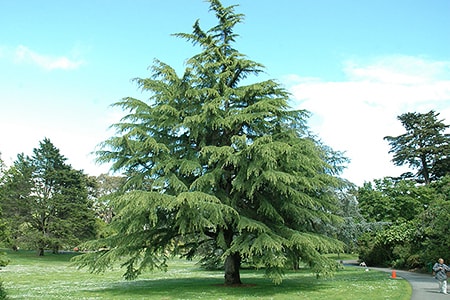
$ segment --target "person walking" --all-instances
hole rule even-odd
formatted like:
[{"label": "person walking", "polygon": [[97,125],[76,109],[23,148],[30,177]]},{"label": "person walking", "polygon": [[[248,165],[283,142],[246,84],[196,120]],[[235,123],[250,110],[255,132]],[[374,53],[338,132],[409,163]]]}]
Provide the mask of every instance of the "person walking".
[{"label": "person walking", "polygon": [[435,272],[435,277],[438,281],[439,287],[439,292],[445,294],[447,294],[447,272],[449,272],[450,271],[450,267],[449,267],[445,264],[444,263],[444,259],[440,258],[439,257],[438,262],[435,263],[433,267],[433,271]]}]

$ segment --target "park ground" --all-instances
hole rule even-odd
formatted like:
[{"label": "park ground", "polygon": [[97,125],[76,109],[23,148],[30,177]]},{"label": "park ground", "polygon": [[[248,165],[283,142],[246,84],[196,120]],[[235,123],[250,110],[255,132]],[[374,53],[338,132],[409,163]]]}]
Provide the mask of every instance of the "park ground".
[{"label": "park ground", "polygon": [[70,259],[76,253],[56,254],[46,253],[45,257],[38,257],[34,251],[22,251],[15,252],[7,251],[12,263],[0,271],[0,275],[10,299],[200,299],[259,299],[263,300],[274,299],[342,300],[363,299],[410,299],[412,290],[408,282],[402,278],[392,279],[388,273],[375,270],[367,272],[364,268],[356,266],[343,267],[333,278],[318,278],[307,269],[296,271],[286,271],[286,275],[281,285],[275,285],[264,276],[264,270],[244,269],[241,274],[244,285],[238,288],[223,287],[223,271],[206,271],[200,268],[195,261],[188,261],[177,259],[170,261],[168,271],[147,272],[134,281],[126,281],[121,278],[124,271],[117,266],[102,274],[92,274],[71,264]]}]

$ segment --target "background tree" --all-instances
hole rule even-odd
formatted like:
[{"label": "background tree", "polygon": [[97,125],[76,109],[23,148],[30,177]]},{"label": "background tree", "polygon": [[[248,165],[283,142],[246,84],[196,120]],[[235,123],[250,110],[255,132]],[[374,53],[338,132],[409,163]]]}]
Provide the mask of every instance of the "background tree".
[{"label": "background tree", "polygon": [[3,210],[3,219],[6,224],[7,234],[5,240],[6,244],[13,249],[17,249],[19,245],[25,241],[24,236],[27,235],[26,224],[28,224],[29,206],[29,197],[32,193],[32,188],[33,184],[31,178],[32,178],[33,168],[27,157],[20,153],[13,165],[3,173],[2,182],[0,189],[0,203]]},{"label": "background tree", "polygon": [[431,111],[425,114],[417,113],[405,113],[398,117],[407,132],[397,137],[387,136],[384,139],[388,141],[391,147],[390,153],[394,153],[393,160],[394,164],[400,166],[407,164],[412,168],[418,170],[414,177],[418,180],[428,184],[432,181],[440,178],[450,173],[450,135],[444,132],[450,126],[443,123],[443,120],[438,120],[439,113]]},{"label": "background tree", "polygon": [[114,215],[111,199],[117,194],[121,191],[121,189],[125,182],[125,178],[122,176],[111,176],[107,174],[102,174],[91,179],[94,183],[92,195],[94,204],[93,203],[94,210],[98,218],[100,218],[105,224],[109,224],[111,222]]},{"label": "background tree", "polygon": [[336,192],[339,200],[339,208],[338,215],[342,217],[343,222],[334,227],[333,226],[334,236],[345,244],[344,253],[355,253],[358,249],[358,239],[364,231],[365,231],[370,227],[364,217],[361,213],[357,198],[356,197],[356,192],[355,187],[351,187]]},{"label": "background tree", "polygon": [[431,200],[428,196],[423,195],[420,188],[416,186],[414,181],[406,180],[398,180],[388,177],[381,179],[377,179],[372,183],[364,183],[362,187],[358,188],[357,194],[359,205],[361,212],[368,221],[375,222],[391,222],[400,223],[413,219],[426,208]]},{"label": "background tree", "polygon": [[15,228],[12,237],[14,245],[22,240],[33,244],[38,250],[39,255],[44,255],[44,250],[50,248],[56,252],[62,246],[72,246],[77,244],[82,240],[90,239],[95,236],[95,218],[88,199],[87,176],[80,171],[74,169],[65,163],[66,159],[52,143],[49,139],[44,139],[37,148],[33,149],[33,156],[29,157],[20,154],[8,172],[4,182],[1,202],[4,214],[9,223],[9,228]]},{"label": "background tree", "polygon": [[[2,211],[1,204],[0,207],[0,243],[2,244],[7,240],[9,235],[7,225],[5,221],[4,222],[4,217]],[[2,198],[2,194],[1,196],[2,191],[1,187],[3,186],[5,167],[3,160],[1,158],[1,151],[0,153],[0,199]],[[3,257],[1,252],[0,255],[0,266],[2,265]]]},{"label": "background tree", "polygon": [[[1,207],[0,208],[0,242],[6,241],[4,240],[7,239],[8,233],[7,225],[3,217]],[[9,260],[5,252],[0,251],[0,268],[6,266],[9,262]],[[1,284],[1,280],[0,282]]]},{"label": "background tree", "polygon": [[[3,244],[4,242],[9,240],[10,236],[10,234],[8,226],[3,214],[1,204],[0,206],[0,244]],[[1,151],[0,153],[0,200],[2,197],[2,190],[1,188],[3,185],[5,169],[6,169],[5,165],[2,159],[1,158]],[[0,269],[5,266],[9,264],[10,261],[7,256],[5,252],[0,251]],[[1,279],[0,281],[0,299],[6,299],[6,293],[4,290]]]},{"label": "background tree", "polygon": [[435,262],[438,257],[450,257],[450,250],[448,246],[450,242],[450,238],[448,234],[450,231],[450,221],[449,217],[450,213],[450,176],[445,176],[439,180],[431,183],[430,188],[434,191],[433,200],[430,204],[430,207],[422,214],[418,218],[424,233],[423,243],[421,244],[422,248],[420,253],[423,263]]},{"label": "background tree", "polygon": [[323,225],[341,220],[336,216],[337,204],[335,190],[344,183],[333,173],[339,168],[329,163],[330,151],[309,135],[305,124],[307,115],[304,111],[289,110],[288,101],[289,94],[273,80],[242,85],[243,80],[263,72],[263,66],[250,60],[233,48],[236,36],[234,26],[243,21],[243,15],[234,13],[234,6],[224,7],[219,1],[209,0],[210,8],[216,15],[218,24],[205,32],[196,21],[191,34],[175,34],[200,47],[202,51],[188,60],[184,74],[179,78],[173,68],[160,61],[154,61],[151,78],[135,79],[140,87],[151,95],[148,102],[126,97],[115,105],[129,112],[116,126],[117,135],[104,142],[102,151],[98,152],[100,162],[113,162],[112,171],[123,171],[127,177],[123,195],[115,199],[114,208],[116,215],[112,223],[117,234],[88,244],[92,248],[108,246],[107,250],[84,254],[76,258],[78,263],[97,271],[103,271],[116,260],[127,257],[125,278],[134,279],[144,268],[165,268],[167,252],[182,254],[189,258],[207,253],[221,259],[224,264],[225,284],[241,284],[240,269],[242,263],[254,266],[265,266],[266,274],[276,282],[280,282],[283,271],[291,259],[299,259],[313,267],[314,272],[326,274],[336,268],[336,262],[325,258],[325,252],[342,250],[342,244],[324,234]]},{"label": "background tree", "polygon": [[411,180],[398,180],[387,177],[381,180],[376,180],[372,183],[366,183],[358,189],[357,196],[361,213],[368,222],[373,224],[359,239],[359,251],[360,258],[370,265],[391,266],[398,268],[406,267],[411,268],[420,267],[421,263],[420,254],[422,250],[422,243],[425,239],[423,222],[420,217],[428,210],[435,197],[434,191],[428,186],[420,186]]},{"label": "background tree", "polygon": [[98,176],[91,176],[90,179],[91,184],[90,187],[90,196],[92,201],[97,223],[97,237],[105,237],[112,234],[111,227],[107,226],[112,220],[115,213],[114,212],[112,200],[116,195],[120,193],[121,189],[125,182],[125,178],[122,176],[113,176],[106,174],[102,174]]},{"label": "background tree", "polygon": [[369,230],[359,238],[359,252],[362,259],[373,265],[387,265],[398,268],[420,268],[443,255],[448,241],[445,237],[449,227],[450,223],[446,216],[448,212],[448,178],[449,171],[450,135],[444,132],[450,127],[438,119],[439,113],[431,111],[425,114],[415,113],[406,113],[398,117],[407,132],[397,137],[386,136],[385,138],[391,145],[390,153],[394,153],[393,162],[397,165],[407,164],[412,168],[418,170],[416,174],[406,173],[399,178],[386,177],[381,180],[374,180],[374,184],[366,183],[358,190],[357,197],[362,214],[369,222],[382,226],[374,226],[375,230]]}]

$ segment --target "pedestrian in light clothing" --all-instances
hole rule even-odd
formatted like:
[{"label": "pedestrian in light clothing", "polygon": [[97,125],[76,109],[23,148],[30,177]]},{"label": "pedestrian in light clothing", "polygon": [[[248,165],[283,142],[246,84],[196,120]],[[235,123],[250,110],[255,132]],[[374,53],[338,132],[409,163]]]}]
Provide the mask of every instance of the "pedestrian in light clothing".
[{"label": "pedestrian in light clothing", "polygon": [[442,258],[439,258],[438,262],[433,266],[433,270],[435,273],[435,277],[438,281],[439,285],[439,292],[445,294],[447,294],[447,272],[449,272],[450,271],[450,267],[447,266]]}]

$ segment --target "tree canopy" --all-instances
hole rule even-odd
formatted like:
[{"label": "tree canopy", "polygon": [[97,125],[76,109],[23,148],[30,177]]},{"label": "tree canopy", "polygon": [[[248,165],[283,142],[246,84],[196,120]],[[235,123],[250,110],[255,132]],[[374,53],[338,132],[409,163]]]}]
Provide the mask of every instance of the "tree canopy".
[{"label": "tree canopy", "polygon": [[393,160],[394,164],[399,166],[407,164],[413,169],[418,170],[414,176],[417,180],[422,181],[428,184],[432,181],[440,178],[450,173],[450,134],[444,132],[450,125],[443,124],[443,120],[438,120],[439,113],[432,111],[423,114],[415,112],[402,114],[398,117],[407,132],[396,137],[386,136],[384,139],[388,141],[391,147],[390,153],[394,154]]},{"label": "tree canopy", "polygon": [[413,180],[386,178],[374,181],[374,184],[366,183],[358,189],[357,194],[360,209],[362,214],[371,226],[359,237],[359,247],[358,251],[360,258],[370,265],[409,269],[416,268],[424,268],[426,264],[434,261],[439,257],[449,254],[446,246],[449,239],[445,233],[450,225],[448,214],[450,195],[448,191],[450,177],[446,176],[427,185],[417,183]]},{"label": "tree canopy", "polygon": [[127,176],[122,195],[113,198],[115,216],[111,222],[116,234],[88,243],[89,248],[103,249],[76,257],[77,263],[94,271],[103,271],[115,261],[124,258],[125,278],[134,279],[146,268],[165,268],[168,253],[177,254],[190,258],[199,256],[205,264],[220,262],[224,264],[225,284],[241,284],[240,269],[242,264],[265,267],[267,276],[280,283],[284,268],[301,260],[313,267],[314,272],[327,275],[336,268],[336,262],[325,258],[324,253],[343,249],[342,243],[325,235],[324,225],[339,222],[335,189],[345,184],[337,175],[345,158],[319,142],[310,134],[306,125],[308,112],[289,108],[289,93],[273,79],[244,85],[243,81],[264,72],[264,66],[251,60],[232,47],[238,35],[234,32],[235,25],[242,22],[244,16],[235,12],[235,6],[224,7],[218,0],[209,0],[210,10],[216,15],[217,25],[204,32],[198,20],[194,23],[192,33],[179,33],[174,35],[191,42],[202,50],[186,61],[186,68],[181,76],[170,66],[156,59],[150,70],[150,78],[136,78],[135,82],[150,96],[146,101],[128,97],[114,104],[129,113],[116,125],[117,134],[102,143],[102,149],[97,152],[99,161],[112,163],[112,170],[122,172]]},{"label": "tree canopy", "polygon": [[432,110],[427,113],[407,112],[398,117],[407,132],[396,137],[388,136],[384,138],[391,146],[389,153],[394,153],[393,162],[397,165],[409,165],[417,173],[408,172],[403,174],[398,178],[387,177],[376,180],[372,183],[366,183],[358,189],[357,196],[361,212],[368,222],[372,223],[372,228],[359,237],[359,252],[361,259],[373,265],[386,265],[396,268],[422,268],[439,257],[445,256],[448,240],[445,233],[450,225],[448,218],[449,198],[448,187],[450,167],[449,161],[450,147],[450,135],[445,131],[450,127],[438,118],[440,114]]},{"label": "tree canopy", "polygon": [[74,169],[69,165],[65,163],[66,159],[52,143],[46,137],[33,152],[32,158],[23,154],[19,154],[13,166],[6,171],[2,178],[0,203],[3,210],[3,216],[7,223],[10,232],[9,237],[9,244],[16,246],[20,243],[26,243],[30,247],[35,247],[41,256],[46,248],[56,251],[61,247],[74,246],[84,240],[93,238],[95,234],[95,219],[88,196],[87,183],[87,176],[80,171]]}]

